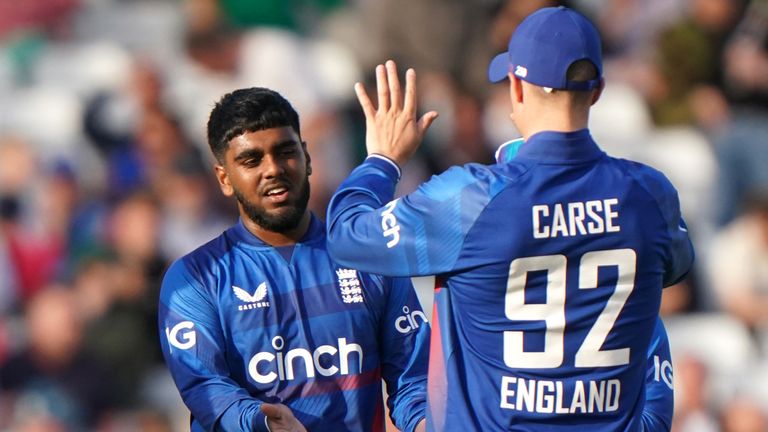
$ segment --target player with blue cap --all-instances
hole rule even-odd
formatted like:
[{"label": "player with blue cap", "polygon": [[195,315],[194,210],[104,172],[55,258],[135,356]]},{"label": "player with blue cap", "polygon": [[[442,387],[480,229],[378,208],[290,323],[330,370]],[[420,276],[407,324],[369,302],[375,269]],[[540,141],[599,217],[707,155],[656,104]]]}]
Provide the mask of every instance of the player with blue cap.
[{"label": "player with blue cap", "polygon": [[677,191],[661,172],[636,162],[610,157],[595,142],[588,129],[589,110],[599,98],[604,85],[599,33],[588,19],[570,8],[544,8],[528,16],[513,33],[507,51],[493,59],[488,70],[490,81],[508,80],[512,119],[522,137],[500,150],[497,164],[471,164],[450,168],[401,198],[393,199],[401,168],[416,149],[438,113],[416,114],[415,72],[408,69],[403,92],[394,62],[377,66],[377,105],[372,102],[362,84],[355,88],[366,118],[368,158],[342,183],[329,204],[327,220],[329,252],[338,262],[370,272],[396,276],[436,275],[428,386],[427,430],[441,431],[558,431],[589,430],[629,432],[670,430],[672,414],[672,367],[667,340],[659,315],[662,289],[681,281],[692,267],[694,251],[681,215]]}]

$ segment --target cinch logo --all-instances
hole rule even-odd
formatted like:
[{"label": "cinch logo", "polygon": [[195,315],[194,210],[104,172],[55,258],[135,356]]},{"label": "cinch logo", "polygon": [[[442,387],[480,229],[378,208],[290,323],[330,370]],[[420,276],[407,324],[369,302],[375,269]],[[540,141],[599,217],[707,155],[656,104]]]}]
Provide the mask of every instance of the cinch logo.
[{"label": "cinch logo", "polygon": [[235,296],[246,304],[237,306],[239,311],[252,309],[269,307],[269,302],[264,300],[267,294],[267,287],[266,282],[262,282],[256,289],[253,294],[249,294],[246,290],[236,286],[232,286]]},{"label": "cinch logo", "polygon": [[361,346],[354,343],[348,344],[345,338],[338,338],[337,346],[321,345],[312,352],[305,348],[296,348],[283,352],[285,342],[281,336],[275,336],[272,340],[272,346],[276,352],[259,352],[252,357],[248,364],[248,373],[253,380],[262,384],[272,383],[276,380],[283,381],[289,381],[295,379],[295,364],[302,365],[307,378],[313,378],[316,372],[323,376],[344,375],[349,375],[349,355],[353,352],[357,353],[358,364],[357,373],[362,372],[363,356],[363,350]]},{"label": "cinch logo", "polygon": [[518,65],[517,65],[515,69],[514,74],[519,77],[523,78],[527,77],[528,71],[524,66]]},{"label": "cinch logo", "polygon": [[[422,311],[418,310],[411,312],[407,305],[402,308],[404,314],[395,320],[395,327],[398,332],[405,334],[420,327],[421,323],[427,322],[427,317]],[[416,318],[418,317],[421,322]]]},{"label": "cinch logo", "polygon": [[399,233],[400,227],[398,224],[397,218],[392,214],[397,204],[398,200],[394,200],[386,204],[385,209],[381,215],[381,225],[384,237],[393,237],[387,244],[387,248],[391,248],[398,244],[400,237]]},{"label": "cinch logo", "polygon": [[[170,329],[166,327],[166,333],[167,339],[170,345],[179,349],[184,350],[192,348],[196,342],[196,333],[193,329],[194,323],[187,321],[182,321]],[[183,332],[179,335],[182,330],[189,330]]]}]

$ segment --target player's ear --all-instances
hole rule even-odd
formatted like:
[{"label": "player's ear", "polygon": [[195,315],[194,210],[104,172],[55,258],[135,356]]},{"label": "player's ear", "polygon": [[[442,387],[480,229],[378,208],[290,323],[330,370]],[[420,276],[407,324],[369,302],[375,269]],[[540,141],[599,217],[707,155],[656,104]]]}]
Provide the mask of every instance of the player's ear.
[{"label": "player's ear", "polygon": [[311,159],[311,157],[307,149],[307,145],[306,141],[302,141],[301,143],[302,149],[305,155],[306,163],[306,168],[307,174],[308,176],[312,174]]},{"label": "player's ear", "polygon": [[522,80],[510,72],[508,74],[508,78],[510,86],[510,96],[513,103],[518,103],[518,104],[523,102],[523,91]]},{"label": "player's ear", "polygon": [[229,178],[226,170],[223,165],[217,163],[214,166],[214,171],[220,188],[222,192],[225,196],[229,197],[233,196],[234,192]]},{"label": "player's ear", "polygon": [[595,89],[592,98],[590,105],[594,105],[599,99],[605,87],[605,79],[601,78],[599,86]]}]

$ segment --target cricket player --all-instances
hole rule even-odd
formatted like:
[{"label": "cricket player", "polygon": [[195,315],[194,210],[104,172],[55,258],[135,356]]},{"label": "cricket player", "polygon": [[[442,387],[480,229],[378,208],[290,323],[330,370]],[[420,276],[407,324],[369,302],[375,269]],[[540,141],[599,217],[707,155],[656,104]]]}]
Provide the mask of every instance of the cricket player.
[{"label": "cricket player", "polygon": [[208,140],[217,162],[214,169],[223,194],[236,198],[241,220],[218,237],[173,263],[164,277],[159,303],[159,326],[162,348],[168,368],[191,415],[191,431],[385,431],[382,378],[386,384],[387,402],[393,423],[402,431],[424,430],[429,328],[410,279],[382,277],[339,264],[328,255],[324,224],[308,211],[310,158],[300,134],[299,117],[288,101],[275,92],[264,88],[240,89],[224,96],[212,110],[208,124]]},{"label": "cricket player", "polygon": [[655,345],[662,288],[680,281],[690,269],[695,255],[681,214],[676,190],[662,173],[636,162],[612,158],[601,150],[588,131],[589,108],[598,101],[604,85],[600,41],[594,25],[571,8],[544,8],[524,19],[510,39],[508,51],[494,58],[488,69],[491,81],[508,80],[513,119],[524,140],[513,160],[491,165],[470,164],[449,169],[400,199],[393,199],[401,167],[414,152],[437,112],[416,116],[415,72],[408,70],[404,95],[393,62],[377,67],[377,107],[372,102],[361,84],[355,88],[366,118],[368,158],[340,185],[329,206],[327,221],[329,254],[344,265],[390,276],[437,275],[428,389],[427,429],[439,431],[544,431],[575,430],[625,431],[664,430],[664,422],[650,421],[645,409],[654,406],[660,385],[653,389],[645,382],[650,372],[658,384],[668,382],[672,365],[650,354]]}]

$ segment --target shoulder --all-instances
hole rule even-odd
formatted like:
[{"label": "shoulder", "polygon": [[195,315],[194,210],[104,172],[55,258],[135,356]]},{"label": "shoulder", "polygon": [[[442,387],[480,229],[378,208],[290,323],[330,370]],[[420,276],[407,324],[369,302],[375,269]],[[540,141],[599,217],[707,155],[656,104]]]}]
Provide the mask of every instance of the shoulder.
[{"label": "shoulder", "polygon": [[227,236],[228,229],[222,234],[172,262],[168,268],[164,276],[164,283],[174,279],[177,283],[182,280],[188,283],[195,281],[202,284],[207,280],[211,278],[215,278],[218,271],[219,264],[235,247],[235,243],[230,240]]},{"label": "shoulder", "polygon": [[515,161],[503,164],[489,164],[471,163],[459,166],[455,166],[438,175],[434,176],[420,187],[422,191],[437,199],[441,197],[447,198],[453,196],[456,191],[472,187],[482,190],[489,194],[493,195],[508,184],[513,183],[529,170],[528,165]]},{"label": "shoulder", "polygon": [[642,187],[655,197],[661,197],[671,194],[677,195],[676,190],[671,182],[664,173],[648,165],[635,161],[624,159],[609,157],[607,159],[622,169],[634,179]]}]

